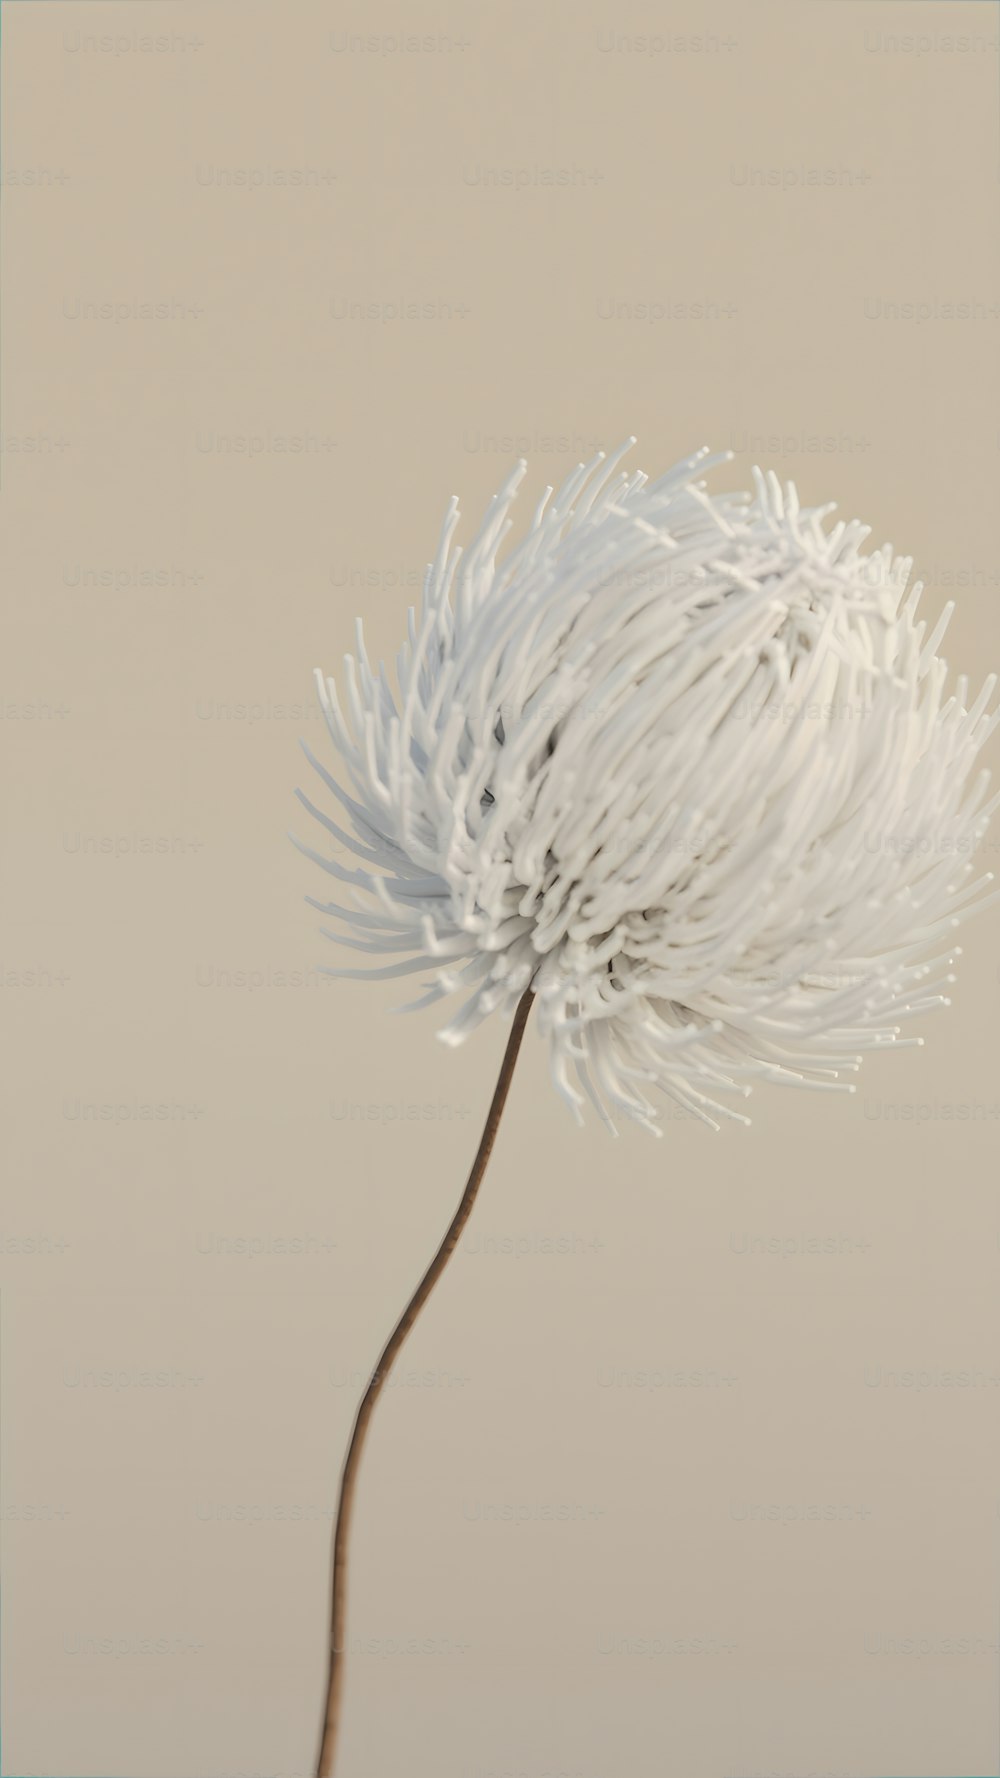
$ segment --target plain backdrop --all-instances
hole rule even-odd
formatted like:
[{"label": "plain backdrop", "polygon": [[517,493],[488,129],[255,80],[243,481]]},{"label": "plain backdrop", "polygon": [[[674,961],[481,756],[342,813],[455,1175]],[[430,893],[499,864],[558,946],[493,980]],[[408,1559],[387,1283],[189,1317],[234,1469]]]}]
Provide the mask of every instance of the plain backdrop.
[{"label": "plain backdrop", "polygon": [[[299,737],[320,735],[310,670],[337,670],[362,612],[373,655],[395,653],[449,496],[461,495],[464,538],[517,454],[531,461],[522,508],[591,451],[636,433],[635,461],[654,473],[702,443],[736,452],[716,487],[769,467],[915,557],[930,614],[959,599],[946,651],[977,682],[998,659],[998,12],[973,0],[482,4],[225,0],[10,2],[3,9],[2,377],[3,768],[2,1657],[3,1773],[172,1778],[307,1774],[319,1724],[334,1487],[358,1387],[457,1201],[506,1036],[496,1024],[454,1054],[435,1042],[433,1014],[395,1019],[396,984],[332,984],[316,971],[331,958],[304,898],[323,882],[285,837],[306,832]],[[968,928],[953,1006],[922,1024],[928,1046],[870,1060],[855,1098],[763,1091],[749,1131],[668,1119],[664,1139],[574,1129],[530,1033],[493,1165],[468,1234],[379,1408],[357,1508],[342,1778],[850,1778],[1000,1771],[1000,1217],[997,1204],[997,911]]]}]

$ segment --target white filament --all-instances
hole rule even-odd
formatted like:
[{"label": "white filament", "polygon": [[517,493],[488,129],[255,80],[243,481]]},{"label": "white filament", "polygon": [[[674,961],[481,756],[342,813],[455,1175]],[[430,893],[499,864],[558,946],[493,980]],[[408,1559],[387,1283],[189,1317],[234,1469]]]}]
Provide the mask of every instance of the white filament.
[{"label": "white filament", "polygon": [[756,494],[710,497],[694,472],[721,460],[700,452],[657,481],[615,470],[627,447],[576,469],[554,499],[549,489],[524,539],[499,558],[523,462],[495,496],[466,555],[453,542],[459,514],[453,500],[391,683],[383,663],[372,672],[358,622],[356,656],[346,658],[344,712],[334,682],[317,673],[320,701],[349,789],[308,754],[343,813],[339,821],[300,798],[353,864],[301,847],[350,891],[346,903],[313,904],[345,925],[336,942],[389,960],[374,968],[333,970],[338,976],[428,974],[420,1007],[457,992],[466,998],[440,1036],[457,1044],[495,1010],[507,1016],[531,984],[556,1084],[578,1114],[586,1096],[608,1123],[613,1109],[657,1132],[654,1089],[717,1128],[712,1112],[749,1121],[717,1099],[761,1079],[830,1089],[866,1049],[900,1042],[900,1021],[942,1001],[955,925],[990,896],[990,873],[976,877],[972,856],[997,799],[986,805],[987,774],[972,767],[1000,712],[989,712],[995,677],[967,710],[965,681],[945,700],[946,664],[936,656],[951,606],[928,635],[916,617],[920,584],[905,597],[910,564],[886,549],[862,555],[866,526],[826,523],[831,507],[801,510],[795,488],[755,472]]}]

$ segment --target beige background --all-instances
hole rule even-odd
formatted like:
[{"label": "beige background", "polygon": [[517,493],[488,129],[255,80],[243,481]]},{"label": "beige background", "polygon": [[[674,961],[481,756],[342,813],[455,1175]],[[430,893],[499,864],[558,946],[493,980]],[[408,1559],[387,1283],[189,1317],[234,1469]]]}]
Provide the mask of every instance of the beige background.
[{"label": "beige background", "polygon": [[[948,654],[978,676],[998,660],[998,23],[994,5],[967,3],[492,4],[13,3],[3,6],[3,719],[6,821],[3,955],[3,1772],[162,1778],[308,1772],[319,1722],[331,1502],[357,1385],[454,1206],[505,1038],[497,1026],[454,1055],[433,1042],[434,1019],[391,1020],[397,985],[326,984],[312,868],[288,845],[301,735],[319,732],[309,671],[338,664],[362,609],[375,653],[394,650],[449,494],[460,493],[468,527],[520,448],[532,459],[530,491],[633,430],[651,472],[705,441],[782,471],[917,556],[933,610],[961,588]],[[1000,1220],[996,1201],[998,912],[970,928],[954,1007],[926,1025],[927,1049],[869,1062],[857,1098],[758,1094],[749,1133],[670,1122],[665,1140],[574,1132],[532,1034],[475,1223],[378,1413],[357,1519],[343,1778],[737,1778],[1000,1771]],[[895,319],[888,304],[971,304],[966,319]],[[420,319],[350,319],[350,305],[427,304]]]}]

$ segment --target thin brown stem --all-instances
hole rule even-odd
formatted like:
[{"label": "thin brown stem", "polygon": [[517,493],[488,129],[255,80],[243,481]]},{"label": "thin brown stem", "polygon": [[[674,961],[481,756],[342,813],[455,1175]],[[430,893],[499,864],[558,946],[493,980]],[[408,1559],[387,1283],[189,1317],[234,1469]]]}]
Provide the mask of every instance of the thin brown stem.
[{"label": "thin brown stem", "polygon": [[321,1748],[317,1768],[317,1778],[332,1778],[341,1713],[344,1667],[348,1553],[350,1520],[363,1445],[373,1410],[394,1362],[456,1246],[473,1206],[496,1139],[533,997],[529,988],[518,1004],[490,1108],[462,1198],[441,1243],[385,1345],[356,1412],[341,1479],[333,1548],[332,1598],[327,1700]]}]

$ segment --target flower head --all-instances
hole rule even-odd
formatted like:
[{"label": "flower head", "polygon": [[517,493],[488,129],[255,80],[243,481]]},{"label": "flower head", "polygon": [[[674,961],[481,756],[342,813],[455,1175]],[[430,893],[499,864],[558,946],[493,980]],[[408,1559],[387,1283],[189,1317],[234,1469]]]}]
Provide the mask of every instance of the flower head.
[{"label": "flower head", "polygon": [[347,817],[343,826],[298,794],[335,842],[339,857],[302,849],[352,891],[346,904],[313,902],[346,926],[338,943],[389,959],[379,967],[331,972],[382,978],[421,970],[432,978],[417,1007],[454,993],[465,997],[441,1037],[456,1044],[493,1011],[508,1013],[532,985],[556,1084],[578,1113],[585,1099],[656,1129],[655,1089],[711,1124],[714,1112],[744,1118],[723,1101],[762,1080],[836,1088],[864,1049],[901,1042],[899,1021],[942,1001],[958,921],[992,893],[971,858],[992,809],[976,759],[1000,712],[989,713],[995,675],[971,703],[964,677],[945,698],[946,663],[936,655],[951,606],[930,631],[916,616],[920,584],[906,592],[910,560],[862,550],[868,527],[829,521],[832,506],[802,510],[794,488],[755,471],[756,493],[710,497],[698,473],[720,459],[697,453],[656,482],[617,467],[627,447],[579,468],[539,505],[524,538],[502,554],[523,462],[495,496],[466,554],[453,543],[459,512],[453,500],[391,683],[383,663],[371,670],[358,623],[356,658],[347,657],[345,709],[333,682],[317,673],[320,701],[349,789],[308,755]]}]

